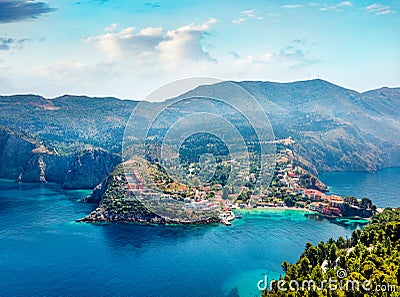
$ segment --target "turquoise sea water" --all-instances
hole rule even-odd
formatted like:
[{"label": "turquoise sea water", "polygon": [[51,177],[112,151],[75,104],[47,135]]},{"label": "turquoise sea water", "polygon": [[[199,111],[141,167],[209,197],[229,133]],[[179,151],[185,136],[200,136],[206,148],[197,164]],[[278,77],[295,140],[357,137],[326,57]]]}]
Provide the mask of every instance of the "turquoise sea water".
[{"label": "turquoise sea water", "polygon": [[78,218],[82,218],[95,207],[78,201],[87,195],[89,191],[66,191],[54,184],[21,184],[0,179],[0,296],[7,296],[91,296],[95,295],[108,296],[258,296],[257,282],[266,274],[270,277],[277,277],[282,271],[280,265],[283,260],[295,261],[302,251],[307,241],[314,243],[332,237],[349,236],[354,228],[333,224],[326,220],[316,220],[302,212],[273,210],[269,211],[243,212],[243,219],[234,221],[232,226],[162,227],[127,224],[114,224],[98,225],[73,222]]},{"label": "turquoise sea water", "polygon": [[400,207],[400,168],[389,168],[381,171],[369,173],[361,172],[347,172],[343,173],[339,172],[325,173],[320,175],[319,177],[323,182],[329,186],[330,192],[344,196],[348,195],[358,197],[358,198],[367,197],[371,198],[378,207]]}]

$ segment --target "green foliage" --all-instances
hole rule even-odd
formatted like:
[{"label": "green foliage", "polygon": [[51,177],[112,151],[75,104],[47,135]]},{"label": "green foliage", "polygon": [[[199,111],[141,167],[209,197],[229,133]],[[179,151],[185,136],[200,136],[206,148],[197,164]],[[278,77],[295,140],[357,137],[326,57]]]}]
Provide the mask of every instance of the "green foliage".
[{"label": "green foliage", "polygon": [[249,200],[250,200],[251,193],[249,192],[242,191],[239,195],[237,199],[240,200],[245,203],[246,202]]},{"label": "green foliage", "polygon": [[6,97],[0,97],[2,108],[0,114],[0,125],[42,143],[47,148],[63,154],[67,154],[81,150],[87,145],[100,148],[120,154],[124,129],[129,116],[137,102],[128,100],[124,101],[113,98],[90,98],[82,96],[64,96],[50,100],[45,99],[39,96],[29,95],[17,95]]},{"label": "green foliage", "polygon": [[[300,283],[304,280],[313,280],[316,284],[316,288],[295,290],[281,291],[274,285],[271,291],[264,291],[262,296],[353,296],[357,297],[372,296],[400,296],[400,210],[386,209],[380,214],[374,216],[370,224],[363,230],[354,231],[350,240],[340,237],[335,241],[331,238],[327,243],[321,242],[316,246],[307,242],[305,250],[295,264],[290,264],[284,261],[282,267],[285,274],[284,279],[286,284],[295,280]],[[328,286],[324,286],[324,290],[320,290],[322,282],[330,279],[349,284],[353,281],[359,281],[359,289],[351,290],[343,286],[331,291]],[[346,269],[346,275],[342,278],[337,277],[338,269]],[[371,284],[366,286],[367,290],[361,285],[368,280]],[[361,200],[361,204],[368,204],[368,200]],[[384,285],[386,290],[392,292],[381,292]]]},{"label": "green foliage", "polygon": [[291,198],[290,197],[286,197],[284,200],[285,205],[289,207],[293,207],[295,205],[295,201]]},{"label": "green foliage", "polygon": [[224,189],[223,187],[222,195],[222,199],[226,200],[227,198],[228,200],[229,194],[229,189],[225,187]]},{"label": "green foliage", "polygon": [[306,174],[302,174],[300,177],[300,185],[305,188],[312,189],[318,189],[316,186],[316,178],[311,175],[312,174],[307,173]]},{"label": "green foliage", "polygon": [[223,143],[221,139],[211,134],[207,133],[195,133],[186,139],[179,148],[179,152],[180,160],[188,164],[194,163],[198,163],[201,156],[205,154],[210,154],[216,157],[217,164],[221,162],[223,156],[226,156],[230,153],[225,143]]}]

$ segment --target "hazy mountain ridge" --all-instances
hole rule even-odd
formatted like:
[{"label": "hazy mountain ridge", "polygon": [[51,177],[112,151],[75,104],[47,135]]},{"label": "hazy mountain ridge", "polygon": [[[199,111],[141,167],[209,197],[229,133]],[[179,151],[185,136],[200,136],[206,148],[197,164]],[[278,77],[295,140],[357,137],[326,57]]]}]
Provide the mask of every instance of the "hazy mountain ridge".
[{"label": "hazy mountain ridge", "polygon": [[[400,166],[400,88],[383,88],[362,93],[349,90],[322,80],[310,80],[290,83],[254,82],[245,81],[236,83],[254,96],[266,112],[277,138],[285,138],[291,136],[296,142],[293,146],[294,151],[311,164],[310,169],[315,172],[336,170],[347,171],[375,170],[386,167]],[[37,176],[38,160],[28,156],[36,148],[42,146],[50,153],[42,153],[42,159],[50,164],[60,156],[68,159],[67,171],[75,168],[79,162],[75,160],[82,154],[91,154],[90,159],[100,158],[98,171],[103,174],[111,172],[111,167],[104,164],[113,164],[117,160],[109,154],[120,154],[125,126],[133,109],[137,106],[138,101],[124,100],[113,98],[95,98],[65,95],[54,99],[48,99],[35,95],[14,95],[12,96],[0,96],[0,126],[12,132],[8,133],[4,132],[0,147],[2,161],[0,165],[0,177],[15,178],[21,173],[21,168],[36,168],[36,173],[31,176]],[[229,83],[220,83],[215,85],[199,87],[179,97],[184,98],[199,94],[209,94],[232,103],[240,103],[241,98],[229,93]],[[169,100],[159,103],[143,103],[143,120],[137,124],[143,126],[152,119],[154,106],[170,104]],[[218,108],[217,104],[201,106],[191,102],[191,110],[213,108]],[[18,155],[19,162],[8,160],[14,153]],[[88,170],[92,171],[95,162],[87,162]],[[57,171],[53,173],[47,165],[48,176],[57,175]],[[66,173],[56,180],[64,182]],[[100,153],[93,154],[94,149]],[[23,139],[30,139],[27,143]],[[67,179],[73,181],[74,177]]]},{"label": "hazy mountain ridge", "polygon": [[132,110],[137,103],[136,101],[124,100],[113,98],[92,98],[84,96],[72,96],[66,95],[53,99],[46,99],[40,96],[32,95],[14,95],[12,96],[0,96],[0,125],[42,143],[47,147],[56,149],[61,154],[73,153],[87,145],[90,145],[119,153],[124,129]]},{"label": "hazy mountain ridge", "polygon": [[[256,84],[244,82],[239,84],[256,96],[267,112],[272,125],[278,137],[290,135],[296,140],[295,150],[316,166],[319,171],[340,170],[376,170],[381,168],[399,165],[400,133],[400,88],[383,88],[360,94],[354,91],[345,89],[327,82],[319,80],[300,82],[288,84],[273,84],[275,92],[265,91],[266,89],[271,90],[271,84],[267,82],[268,88],[262,87],[263,83]],[[284,108],[284,116],[273,111],[268,112],[271,102]]]},{"label": "hazy mountain ridge", "polygon": [[[387,167],[400,166],[400,88],[383,88],[363,93],[352,91],[322,80],[310,80],[301,82],[287,83],[280,83],[247,81],[236,83],[255,97],[267,114],[277,138],[293,137],[297,142],[294,146],[294,150],[316,167],[316,171],[330,171],[334,170],[343,171],[372,171]],[[240,98],[229,97],[226,82],[210,86],[201,86],[181,96],[182,98],[193,96],[197,94],[220,95],[222,99],[232,103],[238,103]]]}]

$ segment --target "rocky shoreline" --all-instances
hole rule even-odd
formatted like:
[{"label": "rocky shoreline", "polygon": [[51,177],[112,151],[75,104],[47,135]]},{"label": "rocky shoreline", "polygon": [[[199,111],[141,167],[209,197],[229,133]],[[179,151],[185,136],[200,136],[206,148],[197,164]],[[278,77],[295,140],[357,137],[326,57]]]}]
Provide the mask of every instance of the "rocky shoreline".
[{"label": "rocky shoreline", "polygon": [[77,222],[100,223],[118,222],[125,223],[156,224],[193,225],[215,224],[219,222],[218,215],[208,217],[199,219],[181,218],[170,218],[158,215],[150,210],[138,200],[128,198],[127,183],[121,163],[104,181],[95,188],[91,195],[87,197],[86,201],[93,202],[98,202],[99,206],[86,217],[78,220]]},{"label": "rocky shoreline", "polygon": [[135,213],[131,214],[118,214],[112,213],[102,208],[97,208],[97,209],[84,218],[76,220],[76,222],[99,223],[134,223],[156,225],[210,225],[219,223],[219,220],[216,218],[212,218],[196,221],[186,221],[182,220],[170,219],[159,216],[155,214],[149,215],[143,215]]}]

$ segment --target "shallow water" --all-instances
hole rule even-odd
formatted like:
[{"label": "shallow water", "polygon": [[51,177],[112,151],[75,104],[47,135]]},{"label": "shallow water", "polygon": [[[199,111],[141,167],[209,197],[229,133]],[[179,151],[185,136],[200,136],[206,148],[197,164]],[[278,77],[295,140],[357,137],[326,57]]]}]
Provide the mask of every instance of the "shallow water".
[{"label": "shallow water", "polygon": [[388,207],[400,207],[400,193],[399,189],[400,185],[400,168],[389,168],[381,171],[369,173],[367,172],[334,172],[321,174],[319,177],[323,182],[329,186],[330,192],[344,196],[354,196],[358,198],[366,197],[371,198],[376,205],[383,208]]},{"label": "shallow water", "polygon": [[307,241],[314,243],[331,237],[350,236],[354,226],[343,226],[331,223],[327,220],[316,220],[302,212],[285,210],[243,211],[243,219],[234,220],[233,226],[163,227],[121,224],[94,225],[73,222],[89,213],[95,206],[79,202],[89,191],[66,191],[54,184],[20,184],[0,179],[0,289],[0,295],[54,295],[81,296],[85,295],[164,296],[255,296],[259,293],[256,283],[266,275],[276,278],[282,271],[280,265],[283,260],[295,261],[302,251]]}]

